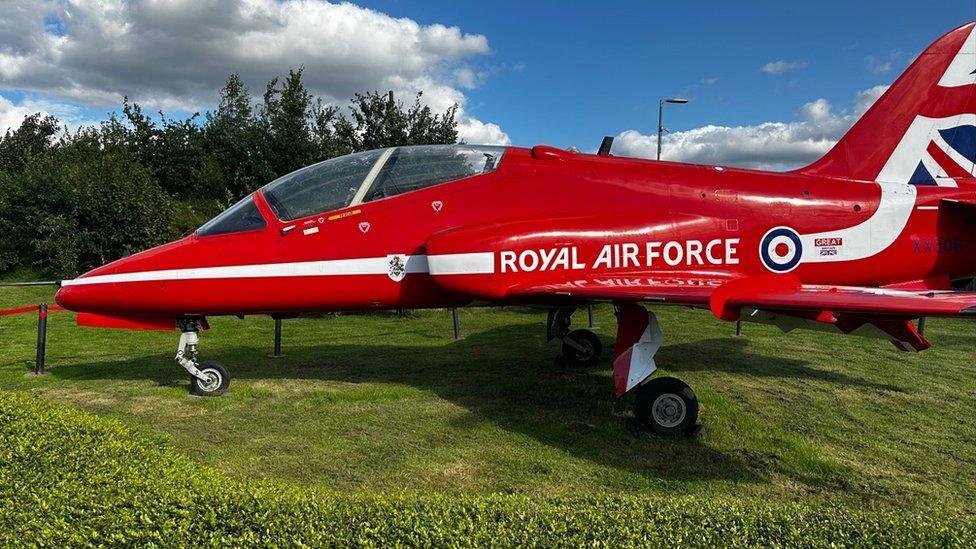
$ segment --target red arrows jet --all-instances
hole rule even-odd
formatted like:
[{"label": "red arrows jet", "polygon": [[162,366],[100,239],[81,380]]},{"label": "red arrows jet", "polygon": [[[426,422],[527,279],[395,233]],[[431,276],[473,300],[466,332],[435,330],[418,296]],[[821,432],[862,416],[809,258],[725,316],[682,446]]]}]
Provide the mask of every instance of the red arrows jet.
[{"label": "red arrows jet", "polygon": [[976,277],[976,34],[972,22],[946,34],[927,49],[824,157],[806,168],[780,173],[612,157],[607,142],[595,156],[538,145],[530,149],[464,145],[397,147],[343,156],[307,167],[269,183],[183,239],[121,259],[61,284],[56,302],[76,312],[81,325],[181,330],[177,361],[189,372],[194,395],[220,395],[231,380],[223,365],[197,361],[198,334],[209,316],[260,314],[284,316],[316,311],[453,307],[475,304],[532,304],[550,307],[549,334],[562,339],[566,359],[587,362],[600,356],[600,340],[588,330],[568,331],[571,311],[588,302],[613,302],[619,319],[612,367],[617,396],[636,391],[636,419],[656,434],[687,432],[697,421],[698,403],[690,387],[675,378],[650,378],[663,336],[655,317],[643,304],[707,307],[720,319],[774,323],[786,331],[801,327],[888,339],[901,350],[920,351],[931,346],[912,322],[923,316],[976,316],[976,293],[952,291],[951,281]]}]

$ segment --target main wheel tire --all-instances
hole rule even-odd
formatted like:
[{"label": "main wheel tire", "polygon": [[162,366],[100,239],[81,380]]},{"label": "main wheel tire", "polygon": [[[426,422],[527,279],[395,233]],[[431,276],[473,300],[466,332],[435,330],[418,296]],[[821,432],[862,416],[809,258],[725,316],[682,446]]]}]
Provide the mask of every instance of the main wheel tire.
[{"label": "main wheel tire", "polygon": [[[587,366],[597,363],[600,359],[602,355],[602,345],[601,341],[597,335],[591,331],[586,329],[577,329],[569,333],[564,339],[562,347],[563,362],[568,365],[573,366]],[[572,340],[572,345],[568,340]]]},{"label": "main wheel tire", "polygon": [[197,396],[219,396],[225,393],[230,383],[231,379],[227,369],[220,363],[213,361],[208,361],[202,363],[198,368],[203,375],[207,377],[207,381],[203,381],[193,376],[190,379],[190,394]]},{"label": "main wheel tire", "polygon": [[690,432],[697,423],[699,412],[699,405],[695,394],[687,384],[677,378],[669,377],[653,378],[638,390],[635,411],[636,418],[654,434],[669,436],[680,435]]}]

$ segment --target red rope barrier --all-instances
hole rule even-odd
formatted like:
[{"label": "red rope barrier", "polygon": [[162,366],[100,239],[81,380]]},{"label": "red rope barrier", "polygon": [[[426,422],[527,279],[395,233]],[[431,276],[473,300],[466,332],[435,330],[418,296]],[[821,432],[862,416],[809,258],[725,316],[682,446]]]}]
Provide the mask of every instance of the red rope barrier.
[{"label": "red rope barrier", "polygon": [[[0,310],[0,316],[4,316],[28,313],[35,311],[39,309],[38,305],[31,306],[11,309],[4,310]],[[48,312],[55,311],[62,311],[66,310],[62,307],[54,305],[48,307]]]}]

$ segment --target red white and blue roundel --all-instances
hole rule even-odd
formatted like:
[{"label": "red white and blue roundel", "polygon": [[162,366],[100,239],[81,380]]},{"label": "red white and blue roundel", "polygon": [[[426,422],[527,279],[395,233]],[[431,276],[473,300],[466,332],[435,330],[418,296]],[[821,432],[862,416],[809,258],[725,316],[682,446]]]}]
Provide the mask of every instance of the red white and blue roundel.
[{"label": "red white and blue roundel", "polygon": [[774,272],[784,273],[792,270],[798,266],[802,258],[803,246],[800,236],[794,229],[784,226],[780,226],[767,231],[760,241],[760,258],[765,267]]}]

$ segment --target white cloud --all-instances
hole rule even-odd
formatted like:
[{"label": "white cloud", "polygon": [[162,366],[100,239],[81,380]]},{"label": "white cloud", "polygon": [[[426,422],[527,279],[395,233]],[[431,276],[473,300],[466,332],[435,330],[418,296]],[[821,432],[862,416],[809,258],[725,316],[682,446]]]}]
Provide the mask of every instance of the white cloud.
[{"label": "white cloud", "polygon": [[893,50],[888,54],[887,58],[883,58],[872,55],[868,55],[866,59],[869,70],[875,74],[882,74],[890,72],[892,70],[893,66],[892,62],[901,58],[902,54],[902,50]]},{"label": "white cloud", "polygon": [[459,123],[458,128],[459,139],[470,144],[479,144],[510,145],[511,141],[508,135],[497,125],[493,123],[485,123],[473,118],[467,118]]},{"label": "white cloud", "polygon": [[469,89],[477,87],[479,82],[479,76],[474,70],[466,66],[455,69],[454,74],[456,81],[461,87]]},{"label": "white cloud", "polygon": [[0,96],[0,135],[4,134],[9,130],[18,128],[21,124],[25,116],[32,114],[38,111],[33,111],[29,108],[22,105],[15,104],[7,98]]},{"label": "white cloud", "polygon": [[773,74],[779,74],[804,67],[808,64],[804,61],[794,61],[779,60],[775,61],[769,62],[758,69],[762,72]]},{"label": "white cloud", "polygon": [[469,88],[479,85],[484,76],[467,65],[473,59],[491,52],[486,37],[441,24],[422,25],[408,18],[394,18],[380,12],[347,3],[332,3],[320,0],[23,0],[0,13],[0,84],[7,89],[26,90],[90,106],[116,106],[126,94],[148,108],[198,110],[214,104],[216,91],[231,72],[237,72],[257,96],[267,81],[291,68],[303,67],[306,86],[330,102],[343,104],[354,92],[403,88],[403,83],[426,83],[447,87],[463,106],[464,95],[448,84]]},{"label": "white cloud", "polygon": [[876,64],[872,67],[872,71],[876,74],[881,74],[885,73],[890,72],[892,68],[892,64],[889,62],[885,62]]},{"label": "white cloud", "polygon": [[867,111],[869,107],[873,105],[877,100],[889,87],[889,85],[878,85],[871,88],[857,92],[853,107],[854,114],[859,115]]},{"label": "white cloud", "polygon": [[25,117],[37,113],[55,116],[69,131],[73,131],[82,125],[94,123],[91,119],[86,118],[81,109],[74,105],[60,103],[40,98],[25,98],[16,102],[0,94],[0,136],[4,135],[8,130],[15,130],[20,127]]},{"label": "white cloud", "polygon": [[[764,169],[786,169],[806,165],[826,153],[857,119],[888,87],[876,86],[857,93],[850,110],[839,114],[834,113],[832,106],[826,99],[818,99],[802,106],[799,111],[802,119],[792,122],[770,122],[749,126],[721,126],[713,125],[667,134],[663,141],[662,159],[702,164],[726,165]],[[656,135],[645,135],[635,130],[626,130],[616,137],[613,150],[617,155],[650,158],[656,157]]]}]

